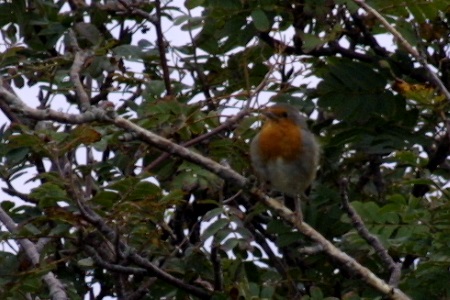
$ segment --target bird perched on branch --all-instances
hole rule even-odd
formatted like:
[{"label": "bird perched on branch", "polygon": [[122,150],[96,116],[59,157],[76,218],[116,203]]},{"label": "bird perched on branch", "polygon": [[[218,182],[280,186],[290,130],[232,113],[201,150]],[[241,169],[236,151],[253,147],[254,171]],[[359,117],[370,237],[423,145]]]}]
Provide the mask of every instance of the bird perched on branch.
[{"label": "bird perched on branch", "polygon": [[294,205],[287,202],[286,205],[295,211],[299,219],[302,220],[302,216],[300,202],[300,197],[304,195],[305,190],[310,186],[315,177],[320,155],[320,148],[314,136],[307,128],[306,117],[301,114],[295,107],[287,104],[276,104],[260,112],[265,116],[265,121],[260,131],[255,137],[251,143],[250,150],[251,161],[256,174],[263,183],[268,185],[273,190],[283,193],[286,201],[288,200],[285,196],[294,198]]}]

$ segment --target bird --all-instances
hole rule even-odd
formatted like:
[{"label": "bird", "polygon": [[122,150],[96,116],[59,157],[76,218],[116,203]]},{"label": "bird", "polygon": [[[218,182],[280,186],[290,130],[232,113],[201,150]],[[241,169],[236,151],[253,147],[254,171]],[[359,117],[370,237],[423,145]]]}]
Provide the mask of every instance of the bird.
[{"label": "bird", "polygon": [[[298,109],[291,105],[282,103],[277,103],[261,111],[265,120],[260,130],[255,136],[250,145],[250,157],[252,166],[257,176],[264,186],[268,186],[272,190],[284,194],[285,198],[285,204],[295,212],[299,220],[303,221],[300,198],[304,196],[305,191],[315,179],[320,157],[320,147],[314,135],[308,128],[305,116],[300,113]],[[288,203],[289,198],[294,199],[294,203]]]}]

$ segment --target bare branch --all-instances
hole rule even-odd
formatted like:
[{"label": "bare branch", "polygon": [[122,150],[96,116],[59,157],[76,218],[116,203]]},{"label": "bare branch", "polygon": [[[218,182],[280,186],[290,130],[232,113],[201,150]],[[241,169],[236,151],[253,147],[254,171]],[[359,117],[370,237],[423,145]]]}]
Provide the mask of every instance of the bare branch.
[{"label": "bare branch", "polygon": [[295,214],[291,210],[275,199],[270,198],[261,191],[255,188],[251,190],[265,204],[276,211],[282,218],[293,225],[303,234],[322,246],[324,252],[342,265],[361,277],[362,280],[380,292],[388,296],[392,299],[399,300],[411,299],[399,289],[391,286],[378,277],[367,268],[358,263],[355,259],[351,257],[334,246],[334,245],[318,232],[304,222],[299,221]]},{"label": "bare branch", "polygon": [[80,78],[80,73],[83,66],[87,58],[91,55],[89,51],[85,51],[81,50],[78,44],[76,39],[75,34],[72,29],[69,29],[68,34],[71,48],[75,51],[75,55],[73,63],[70,70],[70,78],[75,87],[75,90],[77,95],[80,108],[81,112],[84,112],[88,110],[90,106],[90,99],[84,88]]},{"label": "bare branch", "polygon": [[105,110],[94,107],[92,107],[84,113],[80,114],[70,114],[57,111],[50,109],[36,109],[31,107],[27,105],[17,96],[9,91],[0,84],[0,102],[8,104],[10,109],[15,112],[24,116],[37,120],[51,120],[63,123],[70,124],[79,124],[103,120],[107,118]]},{"label": "bare branch", "polygon": [[[56,277],[51,271],[42,276],[44,281],[47,285],[50,291],[50,295],[53,300],[67,300],[68,298],[65,291],[63,285]],[[39,268],[40,255],[38,250],[35,245],[30,240],[26,239],[20,239],[16,241],[20,244],[20,245],[35,268]],[[0,220],[8,230],[9,232],[13,233],[17,233],[17,226],[10,216],[0,207]]]},{"label": "bare branch", "polygon": [[387,250],[378,238],[378,237],[370,233],[363,221],[354,208],[350,205],[347,192],[348,188],[348,184],[346,180],[342,179],[340,182],[341,195],[341,199],[344,211],[345,211],[351,220],[353,225],[358,233],[368,244],[372,246],[382,261],[390,271],[391,275],[389,282],[392,286],[397,286],[400,279],[401,273],[401,264],[395,262],[389,254]]}]

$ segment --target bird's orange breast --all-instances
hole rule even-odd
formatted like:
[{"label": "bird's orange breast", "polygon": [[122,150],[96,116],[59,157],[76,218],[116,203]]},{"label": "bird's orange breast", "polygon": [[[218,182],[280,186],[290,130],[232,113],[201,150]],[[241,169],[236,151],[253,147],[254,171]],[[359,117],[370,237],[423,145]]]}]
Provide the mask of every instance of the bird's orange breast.
[{"label": "bird's orange breast", "polygon": [[288,119],[284,120],[272,121],[267,121],[263,126],[260,133],[259,142],[261,156],[264,161],[273,160],[278,158],[282,158],[285,160],[297,160],[301,154],[302,146],[302,138],[301,129],[293,122]]}]

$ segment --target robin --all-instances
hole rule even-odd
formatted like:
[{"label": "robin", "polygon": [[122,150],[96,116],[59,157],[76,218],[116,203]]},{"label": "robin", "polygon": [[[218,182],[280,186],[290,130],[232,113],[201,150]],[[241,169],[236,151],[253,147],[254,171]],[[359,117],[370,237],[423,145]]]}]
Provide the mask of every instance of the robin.
[{"label": "robin", "polygon": [[301,114],[295,107],[287,104],[276,104],[262,111],[266,119],[260,131],[255,137],[251,143],[250,150],[251,161],[256,174],[264,184],[268,184],[271,189],[282,193],[286,196],[294,198],[294,207],[286,203],[292,209],[294,209],[301,221],[302,217],[300,202],[300,196],[303,196],[305,191],[310,185],[315,177],[319,160],[320,150],[319,146],[313,134],[307,129],[306,117]]}]

